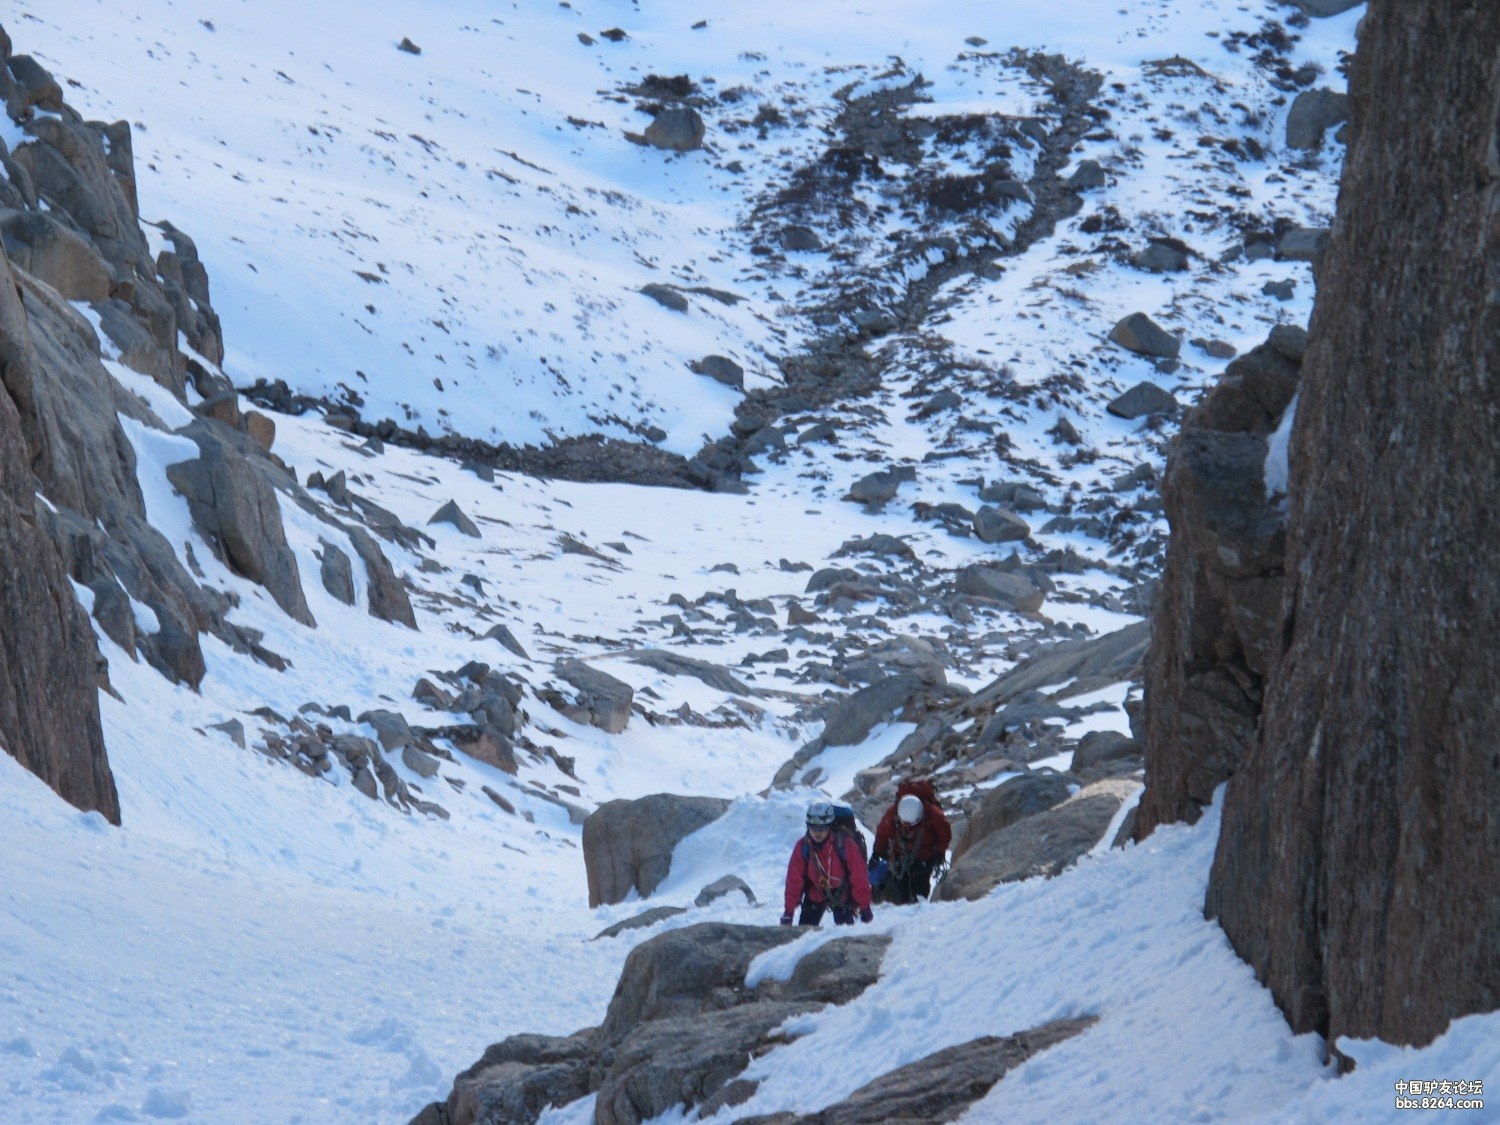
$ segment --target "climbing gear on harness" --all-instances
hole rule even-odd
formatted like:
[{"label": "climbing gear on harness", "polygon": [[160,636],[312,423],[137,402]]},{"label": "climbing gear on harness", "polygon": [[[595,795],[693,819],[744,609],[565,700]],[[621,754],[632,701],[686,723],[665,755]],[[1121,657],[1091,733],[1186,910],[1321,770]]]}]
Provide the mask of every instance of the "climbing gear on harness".
[{"label": "climbing gear on harness", "polygon": [[[811,886],[816,884],[828,908],[837,912],[849,911],[850,871],[841,834],[831,834],[833,851],[842,869],[842,879],[835,883],[832,870],[823,866],[820,847],[815,855],[810,840],[804,839],[801,844],[804,873],[804,886],[802,900],[806,904]],[[810,869],[815,866],[819,871],[815,878]]]}]

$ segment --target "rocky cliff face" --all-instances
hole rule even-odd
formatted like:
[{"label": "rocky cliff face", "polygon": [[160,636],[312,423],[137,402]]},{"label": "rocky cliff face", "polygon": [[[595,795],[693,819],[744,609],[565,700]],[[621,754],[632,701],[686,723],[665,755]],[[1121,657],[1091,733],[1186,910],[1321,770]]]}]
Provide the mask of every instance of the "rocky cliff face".
[{"label": "rocky cliff face", "polygon": [[104,747],[97,697],[98,653],[89,623],[66,578],[58,551],[35,519],[35,482],[24,455],[27,448],[21,413],[30,403],[29,372],[14,351],[16,324],[24,322],[16,281],[4,257],[0,257],[0,438],[0,748],[8,751],[61,795],[80,809],[99,811],[116,824],[120,819],[119,803]]},{"label": "rocky cliff face", "polygon": [[[1417,7],[1371,0],[1351,85],[1351,145],[1312,324],[1291,448],[1283,610],[1271,643],[1258,728],[1241,761],[1190,761],[1182,731],[1161,717],[1186,706],[1189,678],[1169,675],[1180,634],[1159,636],[1151,662],[1148,772],[1152,775],[1151,816],[1158,821],[1188,815],[1214,778],[1234,768],[1207,905],[1298,1029],[1419,1044],[1432,1040],[1455,1017],[1500,1006],[1500,832],[1500,762],[1492,738],[1500,715],[1500,670],[1491,651],[1500,615],[1495,424],[1500,411],[1500,147],[1500,29],[1488,4],[1458,0]],[[1192,598],[1188,566],[1169,572],[1166,604]],[[1256,721],[1247,710],[1234,724],[1234,738],[1243,740]],[[1195,772],[1204,775],[1196,788],[1170,782]]]}]

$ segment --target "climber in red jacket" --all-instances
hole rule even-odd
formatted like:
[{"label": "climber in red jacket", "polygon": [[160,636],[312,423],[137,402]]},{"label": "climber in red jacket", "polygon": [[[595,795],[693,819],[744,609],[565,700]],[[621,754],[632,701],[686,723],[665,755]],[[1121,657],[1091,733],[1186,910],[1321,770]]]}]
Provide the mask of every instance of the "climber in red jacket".
[{"label": "climber in red jacket", "polygon": [[898,800],[887,810],[879,824],[871,854],[871,864],[883,859],[889,866],[889,876],[884,882],[883,901],[895,904],[906,904],[927,898],[930,893],[932,873],[945,861],[952,833],[930,781],[903,782],[898,788]]},{"label": "climber in red jacket", "polygon": [[858,847],[847,833],[834,830],[835,809],[831,803],[819,801],[810,806],[806,817],[807,833],[794,847],[788,866],[785,893],[785,911],[780,920],[782,925],[792,925],[794,911],[801,905],[799,925],[817,926],[826,910],[831,910],[836,925],[852,925],[857,912],[861,921],[868,923],[873,919],[867,867]]}]

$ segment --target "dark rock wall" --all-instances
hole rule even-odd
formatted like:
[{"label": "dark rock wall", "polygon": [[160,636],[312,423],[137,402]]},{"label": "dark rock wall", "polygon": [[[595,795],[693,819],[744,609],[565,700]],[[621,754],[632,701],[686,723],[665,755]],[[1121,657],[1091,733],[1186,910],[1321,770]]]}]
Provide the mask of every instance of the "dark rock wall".
[{"label": "dark rock wall", "polygon": [[1235,771],[1255,737],[1265,679],[1280,657],[1280,616],[1285,546],[1285,517],[1280,505],[1267,499],[1264,477],[1268,437],[1296,392],[1304,335],[1298,329],[1281,328],[1266,342],[1231,364],[1219,384],[1187,418],[1169,453],[1162,495],[1172,532],[1161,587],[1152,612],[1152,641],[1146,661],[1144,710],[1137,733],[1146,750],[1147,783],[1137,812],[1136,837],[1143,838],[1162,822],[1195,821],[1218,785]]},{"label": "dark rock wall", "polygon": [[16,278],[0,255],[0,749],[4,749],[76,807],[102,812],[111,822],[120,823],[119,802],[105,752],[97,699],[98,650],[90,624],[71,588],[57,550],[36,520],[35,482],[26,456],[28,448],[23,417],[31,418],[30,372],[19,361],[13,331],[25,323]]},{"label": "dark rock wall", "polygon": [[1500,525],[1500,61],[1500,23],[1491,0],[1442,0],[1420,5],[1371,0],[1351,82],[1352,140],[1314,314],[1291,452],[1284,656],[1267,684],[1261,734],[1230,785],[1207,903],[1237,949],[1265,980],[1295,1029],[1424,1044],[1454,1017],[1500,1007],[1500,660]]}]

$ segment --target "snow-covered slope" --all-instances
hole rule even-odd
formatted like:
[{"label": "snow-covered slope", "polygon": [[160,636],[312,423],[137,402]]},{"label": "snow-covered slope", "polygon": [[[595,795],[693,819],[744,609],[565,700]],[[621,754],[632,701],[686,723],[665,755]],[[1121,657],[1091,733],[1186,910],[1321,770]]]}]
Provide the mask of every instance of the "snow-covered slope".
[{"label": "snow-covered slope", "polygon": [[[942,643],[948,682],[976,690],[1057,635],[1101,634],[1133,622],[1164,531],[1150,487],[1168,427],[1106,412],[1118,393],[1149,378],[1188,402],[1223,366],[1193,339],[1246,350],[1275,322],[1304,323],[1313,291],[1307,263],[1259,253],[1288,229],[1329,222],[1341,151],[1293,152],[1283,143],[1291,94],[1338,78],[1359,11],[1296,27],[1275,3],[865,4],[492,4],[88,3],[20,1],[5,24],[88,115],[132,121],[143,213],[191,231],[210,270],[235,384],[274,380],[377,419],[519,444],[598,432],[690,455],[732,424],[739,393],[687,369],[708,353],[735,358],[751,392],[781,388],[790,358],[837,344],[881,374],[873,393],[779,409],[788,437],[826,420],[838,438],[760,452],[748,495],[481,476],[392,443],[379,453],[309,414],[278,417],[276,452],[299,473],[334,477],[431,538],[385,548],[411,591],[419,630],[378,621],[324,593],[318,551],[328,527],[281,505],[318,629],[292,623],[260,588],[215,562],[165,477],[183,439],[132,428],[149,517],[240,602],[233,615],[291,665],[279,672],[206,637],[202,692],[175,687],[100,636],[115,693],[102,701],[124,828],[73,812],[0,757],[0,951],[0,1106],[12,1120],[401,1121],[446,1090],[486,1044],[514,1031],[570,1032],[599,1020],[633,936],[587,942],[640,903],[587,910],[578,817],[606,800],[664,791],[740,798],[732,812],[683,848],[656,900],[685,905],[712,877],[736,871],[770,904],[808,790],[754,797],[820,724],[823,692],[849,689],[845,659],[904,634]],[[756,1062],[757,1111],[818,1108],[875,1075],[951,1042],[1087,1010],[1104,1016],[1097,1030],[1026,1065],[973,1110],[971,1119],[1371,1118],[1389,1107],[1394,1078],[1500,1078],[1494,1018],[1467,1020],[1426,1053],[1344,1044],[1362,1069],[1334,1082],[1313,1039],[1294,1037],[1200,909],[1215,817],[1043,882],[1012,886],[980,903],[883,910],[878,924],[896,937],[883,981],[853,1005],[808,1019],[801,1040]],[[457,753],[430,778],[391,755],[400,779],[447,814],[411,815],[360,794],[339,771],[311,778],[255,748],[305,722],[369,737],[361,712],[388,708],[436,728],[412,688],[478,658],[527,685],[517,774]],[[1023,547],[1028,561],[1068,549],[1087,562],[1049,594],[1044,618],[988,609],[961,623],[936,594],[960,567],[1010,551],[917,519],[911,503],[975,505],[980,480],[1024,479],[1050,506]],[[904,574],[925,592],[909,604],[870,603],[794,633],[786,612],[811,601],[796,563],[822,568],[850,538],[900,535],[916,561],[857,563],[864,575]],[[544,698],[561,657],[586,657],[636,688],[638,710],[617,736],[571,720]],[[650,76],[689,78],[707,126],[707,148],[674,156],[627,139],[649,122]],[[861,138],[880,158],[833,201],[803,190],[859,127],[854,110],[876,112],[891,134]],[[748,699],[625,660],[639,647],[662,647],[728,667],[756,693]],[[1160,365],[1106,341],[1117,320],[1142,310],[1184,340],[1179,363]],[[891,723],[821,761],[835,796],[911,729]],[[1024,190],[957,212],[933,203],[1001,163]],[[889,464],[914,475],[881,512],[839,500],[858,478]],[[1180,240],[1195,252],[1182,272],[1148,273],[1128,261],[1152,236]],[[1065,734],[1125,725],[1125,683]],[[477,539],[427,519],[450,498],[479,526]],[[770,923],[778,909],[717,903],[708,916]],[[185,409],[121,371],[171,425]],[[650,282],[680,287],[685,314],[639,293]],[[1062,182],[1092,159],[1106,182],[1073,193]],[[784,250],[788,227],[806,226],[822,249]],[[528,656],[482,637],[504,623]],[[213,726],[242,722],[247,748]],[[920,410],[940,390],[961,405]]]}]

